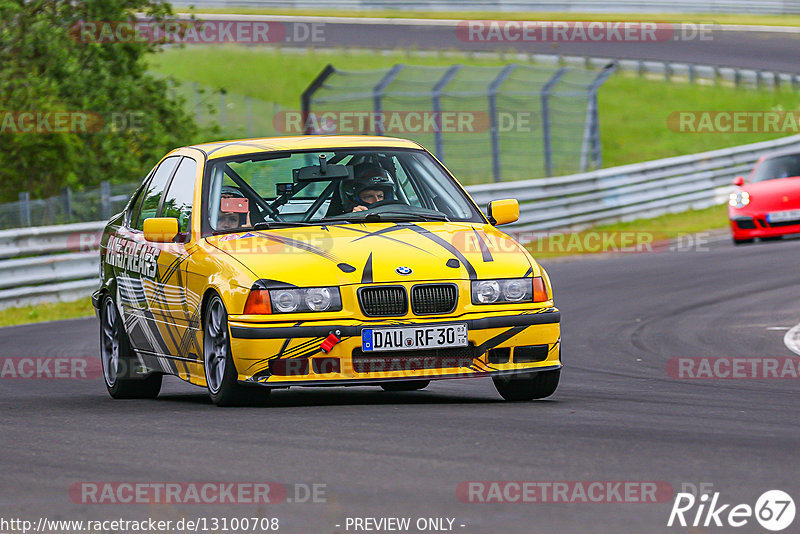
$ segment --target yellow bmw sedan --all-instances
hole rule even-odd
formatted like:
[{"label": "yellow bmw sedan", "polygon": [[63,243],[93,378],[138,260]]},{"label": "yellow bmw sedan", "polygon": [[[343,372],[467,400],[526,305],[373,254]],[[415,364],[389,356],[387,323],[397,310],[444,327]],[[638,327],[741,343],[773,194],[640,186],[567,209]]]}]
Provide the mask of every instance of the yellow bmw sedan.
[{"label": "yellow bmw sedan", "polygon": [[101,356],[106,387],[113,398],[152,398],[159,394],[163,374],[172,374],[206,389],[216,405],[247,405],[276,387],[338,385],[378,386],[388,391],[422,390],[433,380],[491,377],[502,398],[517,401],[548,397],[557,389],[560,373],[560,313],[554,305],[549,277],[528,252],[496,226],[517,221],[519,209],[516,199],[491,201],[484,216],[464,189],[436,158],[416,143],[400,139],[366,136],[310,136],[239,140],[191,146],[171,151],[146,177],[123,211],[111,218],[104,232],[101,249],[101,286],[92,296],[100,321]]}]

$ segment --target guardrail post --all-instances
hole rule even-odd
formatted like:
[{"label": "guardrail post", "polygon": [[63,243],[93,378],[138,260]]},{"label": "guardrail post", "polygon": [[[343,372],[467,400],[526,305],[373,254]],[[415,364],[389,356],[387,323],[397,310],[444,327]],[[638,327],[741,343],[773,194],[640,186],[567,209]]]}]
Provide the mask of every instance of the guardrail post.
[{"label": "guardrail post", "polygon": [[101,212],[103,220],[108,220],[111,216],[111,203],[110,184],[107,180],[100,183],[101,203]]},{"label": "guardrail post", "polygon": [[490,124],[490,131],[492,154],[492,164],[493,178],[495,182],[501,182],[501,167],[499,141],[499,129],[497,117],[496,100],[497,93],[502,84],[517,66],[516,64],[510,64],[505,66],[491,83],[488,89],[488,101]]},{"label": "guardrail post", "polygon": [[640,77],[644,76],[645,72],[645,64],[644,60],[639,60],[637,66],[637,73],[639,77]]},{"label": "guardrail post", "polygon": [[719,67],[714,65],[713,69],[714,75],[713,73],[714,79],[714,85],[716,86],[721,85],[721,72]]},{"label": "guardrail post", "polygon": [[664,68],[664,76],[665,82],[670,82],[672,68],[670,63],[668,62],[663,62]]},{"label": "guardrail post", "polygon": [[62,190],[63,207],[65,215],[65,221],[70,224],[72,217],[72,196],[70,187],[66,185]]},{"label": "guardrail post", "polygon": [[695,82],[696,74],[695,65],[690,63],[689,65],[688,63],[688,82],[691,84]]},{"label": "guardrail post", "polygon": [[373,89],[373,109],[376,119],[376,135],[383,135],[384,131],[383,127],[382,106],[382,98],[386,89],[405,66],[402,64],[397,64],[391,68],[387,74],[379,81]]},{"label": "guardrail post", "polygon": [[781,74],[778,72],[773,72],[773,88],[775,89],[779,89],[781,84]]},{"label": "guardrail post", "polygon": [[27,227],[31,227],[30,206],[30,193],[26,191],[27,192],[19,192],[19,208],[20,226]]},{"label": "guardrail post", "polygon": [[736,68],[734,70],[734,86],[738,88],[740,86],[742,79],[742,77],[740,69]]},{"label": "guardrail post", "polygon": [[434,86],[432,90],[432,104],[434,117],[436,117],[437,123],[434,133],[435,147],[435,155],[440,161],[444,161],[443,150],[443,140],[441,110],[441,94],[443,90],[461,68],[461,65],[454,65],[449,68],[438,82]]},{"label": "guardrail post", "polygon": [[559,79],[569,70],[565,67],[561,67],[542,88],[541,93],[542,125],[543,144],[544,156],[544,166],[545,176],[552,176],[552,150],[551,125],[549,107],[549,102],[550,92]]},{"label": "guardrail post", "polygon": [[763,74],[761,70],[760,69],[755,71],[755,85],[756,89],[760,89],[762,85],[763,81]]}]

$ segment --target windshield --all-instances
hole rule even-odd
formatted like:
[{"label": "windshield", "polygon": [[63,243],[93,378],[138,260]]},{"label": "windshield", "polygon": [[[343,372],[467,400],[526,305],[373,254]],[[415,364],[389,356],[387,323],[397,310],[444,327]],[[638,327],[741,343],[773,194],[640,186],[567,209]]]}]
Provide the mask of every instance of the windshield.
[{"label": "windshield", "polygon": [[321,152],[265,153],[210,162],[207,177],[207,226],[214,233],[306,224],[394,221],[449,221],[486,222],[460,188],[432,157],[422,150],[335,149]]},{"label": "windshield", "polygon": [[764,160],[755,168],[750,181],[756,182],[789,177],[796,177],[800,176],[800,154],[796,155],[789,155],[770,158]]}]

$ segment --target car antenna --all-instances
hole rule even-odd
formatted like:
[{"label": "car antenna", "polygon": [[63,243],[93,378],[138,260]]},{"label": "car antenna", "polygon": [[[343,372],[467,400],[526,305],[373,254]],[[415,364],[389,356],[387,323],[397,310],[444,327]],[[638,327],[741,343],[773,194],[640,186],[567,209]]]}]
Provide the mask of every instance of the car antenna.
[{"label": "car antenna", "polygon": [[325,175],[327,171],[327,160],[326,155],[322,154],[321,153],[319,157],[320,169],[320,173],[321,175]]}]

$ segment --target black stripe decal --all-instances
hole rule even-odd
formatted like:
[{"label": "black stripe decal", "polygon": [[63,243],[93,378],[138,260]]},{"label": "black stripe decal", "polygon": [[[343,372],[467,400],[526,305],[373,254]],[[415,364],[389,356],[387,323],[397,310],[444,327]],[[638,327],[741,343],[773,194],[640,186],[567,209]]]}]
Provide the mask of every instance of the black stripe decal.
[{"label": "black stripe decal", "polygon": [[411,224],[406,227],[431,240],[450,252],[460,260],[466,269],[471,280],[477,279],[477,274],[475,268],[463,254],[450,243],[449,243],[437,235],[424,228],[418,226],[414,224]]},{"label": "black stripe decal", "polygon": [[473,226],[473,231],[479,244],[481,251],[483,262],[492,262],[493,258],[491,253],[486,242],[477,230]]},{"label": "black stripe decal", "polygon": [[366,262],[362,276],[361,283],[364,284],[369,284],[373,282],[372,265],[372,261],[373,253],[371,252]]}]

